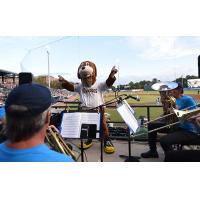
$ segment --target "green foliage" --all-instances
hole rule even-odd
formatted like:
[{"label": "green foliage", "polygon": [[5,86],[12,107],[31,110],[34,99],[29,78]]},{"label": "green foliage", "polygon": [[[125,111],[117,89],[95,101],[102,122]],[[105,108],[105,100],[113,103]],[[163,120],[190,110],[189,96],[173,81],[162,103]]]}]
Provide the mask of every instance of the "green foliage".
[{"label": "green foliage", "polygon": [[[155,78],[151,81],[144,80],[134,83],[132,80],[128,85],[130,90],[131,89],[143,89],[147,88],[147,85],[148,86],[150,86],[155,83],[161,81]],[[121,88],[119,89],[123,89],[126,87],[123,85],[118,86]],[[151,87],[148,87],[148,88],[149,88]]]},{"label": "green foliage", "polygon": [[[156,83],[161,81],[156,78],[153,78],[152,81],[144,80],[137,82],[134,83],[132,80],[127,86],[127,84],[125,85],[120,85],[117,87],[121,90],[127,89],[127,88],[131,90],[132,89],[143,89],[147,91],[147,90],[151,91],[152,89],[151,90],[151,85],[152,85]],[[190,79],[195,79],[199,77],[192,75],[186,75],[185,79],[184,77],[180,77],[175,80],[174,81],[174,82],[178,82],[182,83],[185,88],[187,87],[187,80]]]},{"label": "green foliage", "polygon": [[42,85],[47,86],[46,80],[45,80],[44,76],[37,76],[39,77],[34,77],[33,80],[34,82]]},{"label": "green foliage", "polygon": [[[40,85],[48,86],[47,81],[45,76],[37,76],[39,77],[34,77],[34,79],[33,79],[35,83],[42,84]],[[62,87],[58,80],[51,80],[50,85],[52,89],[62,89]]]},{"label": "green foliage", "polygon": [[58,80],[52,80],[51,83],[51,88],[56,89],[62,89],[62,87]]}]

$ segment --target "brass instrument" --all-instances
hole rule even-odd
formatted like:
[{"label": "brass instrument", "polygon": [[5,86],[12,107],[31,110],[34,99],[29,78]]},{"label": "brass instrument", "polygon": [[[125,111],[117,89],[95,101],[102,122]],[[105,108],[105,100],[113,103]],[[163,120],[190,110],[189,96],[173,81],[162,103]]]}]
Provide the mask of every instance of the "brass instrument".
[{"label": "brass instrument", "polygon": [[48,144],[50,148],[58,152],[68,155],[72,157],[72,159],[76,161],[77,159],[76,155],[75,154],[70,148],[70,144],[67,144],[64,140],[60,134],[58,129],[55,126],[51,125],[50,125],[47,131],[47,133],[45,137],[45,139]]},{"label": "brass instrument", "polygon": [[[173,109],[173,112],[175,112],[171,114],[175,114],[177,116],[178,120],[178,121],[170,123],[171,124],[168,124],[165,126],[160,127],[156,129],[154,129],[150,131],[147,132],[149,133],[165,128],[169,128],[177,124],[178,124],[183,121],[187,120],[193,116],[194,116],[200,113],[200,108],[196,108],[198,109],[188,110],[181,110]],[[153,119],[152,121],[154,121]]]},{"label": "brass instrument", "polygon": [[194,116],[200,113],[200,108],[197,108],[192,110],[187,110],[183,109],[185,110],[180,110],[174,109],[174,112],[179,119],[180,120],[186,120],[192,117],[193,116]]},{"label": "brass instrument", "polygon": [[169,91],[165,92],[166,91],[160,91],[161,100],[163,107],[163,114],[165,117],[165,122],[168,124],[170,124],[174,122],[178,121],[178,119],[174,112],[173,113],[173,109],[177,108],[176,107],[176,99],[172,96],[170,96]]},{"label": "brass instrument", "polygon": [[166,115],[170,113],[171,113],[171,108],[175,108],[176,106],[176,100],[172,95],[171,97],[168,91],[160,91],[161,102],[163,106],[163,114]]},{"label": "brass instrument", "polygon": [[164,115],[160,117],[150,121],[145,124],[146,125],[152,122],[163,119],[167,122],[168,121],[167,125],[157,128],[153,130],[148,131],[148,133],[154,132],[155,131],[160,130],[164,128],[169,128],[175,125],[180,123],[180,122],[188,119],[191,117],[200,113],[200,108],[189,110],[194,106],[186,108],[183,110],[177,110],[176,107],[176,100],[174,97],[170,96],[170,90],[175,89],[178,85],[177,83],[171,82],[160,82],[153,85],[152,84],[152,89],[160,91],[161,101],[163,105],[163,113]]},{"label": "brass instrument", "polygon": [[171,82],[168,81],[164,82],[158,82],[152,85],[151,87],[153,90],[160,91],[167,91],[172,90],[178,87],[178,84],[175,82]]},{"label": "brass instrument", "polygon": [[178,119],[176,115],[173,111],[176,107],[176,100],[172,95],[171,97],[170,91],[178,86],[178,84],[173,82],[161,82],[157,83],[156,82],[153,86],[152,84],[152,89],[157,90],[159,91],[161,99],[161,101],[163,108],[163,116],[159,117],[144,124],[145,125],[146,125],[152,122],[157,121],[162,121],[162,119],[165,123],[170,124],[175,122],[179,120]]}]

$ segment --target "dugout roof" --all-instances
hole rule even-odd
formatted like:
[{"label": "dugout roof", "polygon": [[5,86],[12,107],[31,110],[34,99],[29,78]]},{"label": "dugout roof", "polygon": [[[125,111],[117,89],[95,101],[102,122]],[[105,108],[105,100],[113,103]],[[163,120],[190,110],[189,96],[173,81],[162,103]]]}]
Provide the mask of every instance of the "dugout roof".
[{"label": "dugout roof", "polygon": [[2,77],[7,76],[13,76],[11,77],[15,76],[18,76],[18,73],[13,72],[1,69],[0,70],[0,76],[4,76]]}]

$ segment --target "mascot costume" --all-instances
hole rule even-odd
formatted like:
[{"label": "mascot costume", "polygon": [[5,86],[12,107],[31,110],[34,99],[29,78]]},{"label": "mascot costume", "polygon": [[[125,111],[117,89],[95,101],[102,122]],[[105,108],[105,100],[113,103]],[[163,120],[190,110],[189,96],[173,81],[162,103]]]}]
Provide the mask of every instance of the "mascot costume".
[{"label": "mascot costume", "polygon": [[[80,80],[81,78],[81,83],[77,84],[73,84],[64,79],[62,76],[59,76],[59,80],[61,83],[63,88],[64,88],[70,91],[79,93],[80,97],[81,107],[82,110],[86,110],[88,109],[95,108],[103,104],[104,104],[103,96],[103,92],[112,86],[116,79],[115,75],[117,72],[117,70],[114,66],[112,69],[109,76],[105,82],[99,83],[96,82],[97,72],[96,65],[90,61],[85,61],[80,64],[80,65],[78,69],[77,75]],[[115,149],[110,139],[109,138],[109,133],[106,121],[106,120],[105,114],[104,116],[105,111],[103,107],[101,111],[103,116],[103,121],[102,125],[104,142],[104,149],[105,153],[112,153],[116,150]],[[86,149],[90,148],[92,145],[92,139],[88,139],[83,145],[83,148]]]}]

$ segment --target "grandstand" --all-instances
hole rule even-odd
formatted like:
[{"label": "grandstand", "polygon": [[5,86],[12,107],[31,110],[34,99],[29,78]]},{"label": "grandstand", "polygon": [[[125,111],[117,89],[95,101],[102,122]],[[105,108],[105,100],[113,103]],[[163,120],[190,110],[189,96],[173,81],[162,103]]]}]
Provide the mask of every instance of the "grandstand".
[{"label": "grandstand", "polygon": [[8,81],[9,82],[11,82],[15,84],[17,81],[18,83],[18,73],[13,72],[1,69],[0,70],[0,78],[1,76],[0,83],[2,83],[3,84]]},{"label": "grandstand", "polygon": [[12,89],[17,85],[19,80],[18,79],[18,73],[13,72],[1,69],[0,70],[0,103],[2,103],[3,104],[7,96],[11,89]]}]

